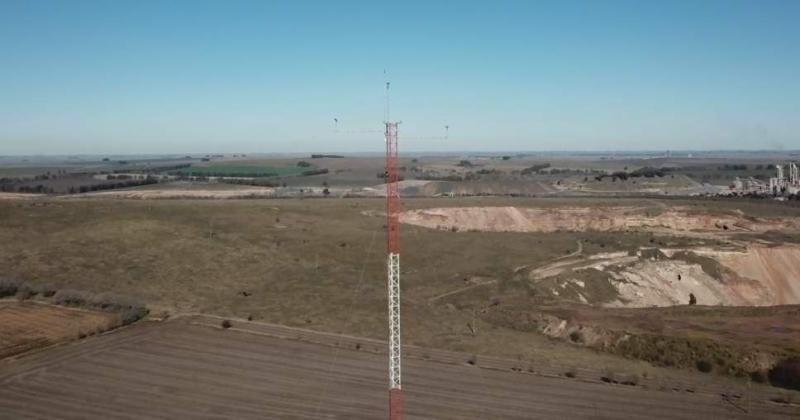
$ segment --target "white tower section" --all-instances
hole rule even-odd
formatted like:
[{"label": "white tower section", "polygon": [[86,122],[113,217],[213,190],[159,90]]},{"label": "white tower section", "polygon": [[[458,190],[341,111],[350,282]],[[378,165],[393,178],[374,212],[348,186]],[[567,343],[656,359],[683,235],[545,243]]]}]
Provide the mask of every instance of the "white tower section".
[{"label": "white tower section", "polygon": [[389,369],[390,389],[401,389],[401,335],[400,312],[400,283],[399,254],[395,253],[389,253],[387,261],[388,275],[388,289],[389,293],[388,306],[390,334],[389,341]]}]

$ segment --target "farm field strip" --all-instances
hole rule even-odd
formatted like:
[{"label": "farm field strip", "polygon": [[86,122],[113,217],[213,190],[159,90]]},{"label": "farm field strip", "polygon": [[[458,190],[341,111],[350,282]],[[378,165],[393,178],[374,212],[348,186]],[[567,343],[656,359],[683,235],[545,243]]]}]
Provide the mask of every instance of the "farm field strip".
[{"label": "farm field strip", "polygon": [[[65,346],[48,349],[19,359],[0,362],[0,419],[81,417],[90,419],[171,418],[280,418],[303,419],[332,418],[383,418],[385,414],[385,355],[374,352],[340,348],[269,336],[270,326],[255,325],[254,333],[238,330],[224,330],[211,324],[214,318],[196,316],[159,323],[147,322]],[[466,419],[506,418],[655,418],[674,419],[715,418],[750,418],[746,413],[712,394],[683,394],[562,379],[429,361],[413,357],[405,359],[407,418]],[[761,418],[790,418],[797,409],[752,400],[749,408]],[[335,334],[318,334],[317,341],[343,339]],[[290,335],[291,328],[272,327],[276,334]],[[311,336],[313,332],[298,330],[299,335]],[[381,341],[364,340],[375,345]]]},{"label": "farm field strip", "polygon": [[[278,338],[301,341],[363,352],[386,355],[386,343],[379,340],[258,322],[233,322],[232,330]],[[669,378],[638,378],[638,384],[647,389],[668,389],[672,392],[689,392],[697,394],[722,395],[748,395],[752,398],[766,401],[775,396],[778,391],[766,386],[751,388],[741,383],[724,378],[715,378],[711,380],[703,376],[696,376],[692,380]],[[601,378],[605,373],[599,368],[595,369],[577,368],[570,366],[563,366],[541,359],[533,363],[479,354],[476,365],[483,369],[521,374],[563,378],[564,372],[572,370],[579,381],[594,383],[604,383]],[[475,355],[439,349],[435,349],[406,345],[404,349],[404,358],[463,366]],[[188,315],[187,323],[210,327],[217,327],[223,318],[209,315]]]}]

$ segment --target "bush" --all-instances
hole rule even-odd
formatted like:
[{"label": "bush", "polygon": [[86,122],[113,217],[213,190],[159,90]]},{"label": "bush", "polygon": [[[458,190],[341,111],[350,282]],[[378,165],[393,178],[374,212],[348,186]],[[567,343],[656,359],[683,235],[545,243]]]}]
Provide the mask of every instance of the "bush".
[{"label": "bush", "polygon": [[55,293],[53,297],[53,303],[60,305],[77,306],[81,306],[86,305],[89,297],[87,293],[75,290],[69,289],[62,289]]},{"label": "bush", "polygon": [[768,373],[769,380],[772,385],[785,388],[800,390],[800,357],[791,357],[776,364]]},{"label": "bush", "polygon": [[766,375],[761,371],[755,371],[750,373],[750,377],[751,381],[758,383],[766,383],[767,379]]},{"label": "bush", "polygon": [[713,367],[713,366],[709,361],[705,360],[698,360],[696,363],[696,367],[698,371],[705,373],[708,373],[712,371]]},{"label": "bush", "polygon": [[16,295],[17,299],[21,301],[27,300],[36,295],[36,291],[26,284],[24,284],[18,288]]},{"label": "bush", "polygon": [[614,383],[614,384],[618,383],[618,381],[615,373],[609,369],[604,369],[604,370],[601,375],[601,380],[606,383]]},{"label": "bush", "polygon": [[[118,313],[120,318],[121,325],[127,325],[137,321],[146,316],[149,312],[146,306],[130,298],[113,293],[102,293],[94,295],[90,293],[71,289],[63,289],[53,293],[52,302],[57,305],[75,306]],[[55,288],[49,286],[42,286],[40,293],[44,294],[49,293]]]},{"label": "bush", "polygon": [[128,325],[146,316],[149,312],[144,305],[127,297],[112,293],[100,293],[89,298],[87,304],[92,307],[106,311],[115,312],[119,312],[122,325]]},{"label": "bush", "polygon": [[149,311],[145,307],[141,306],[135,306],[124,309],[120,313],[120,320],[122,325],[128,325],[141,319],[149,313]]},{"label": "bush", "polygon": [[231,321],[227,320],[223,320],[221,324],[222,328],[227,329],[231,327],[232,325]]},{"label": "bush", "polygon": [[43,297],[51,297],[59,290],[55,285],[48,283],[43,283],[45,284],[33,285],[33,289],[35,292]]},{"label": "bush", "polygon": [[112,293],[102,293],[90,296],[87,300],[89,305],[95,308],[110,311],[119,311],[136,307],[142,306],[126,297]]},{"label": "bush", "polygon": [[22,284],[22,281],[18,279],[8,278],[0,278],[0,298],[8,296],[12,296],[16,294],[19,288]]}]

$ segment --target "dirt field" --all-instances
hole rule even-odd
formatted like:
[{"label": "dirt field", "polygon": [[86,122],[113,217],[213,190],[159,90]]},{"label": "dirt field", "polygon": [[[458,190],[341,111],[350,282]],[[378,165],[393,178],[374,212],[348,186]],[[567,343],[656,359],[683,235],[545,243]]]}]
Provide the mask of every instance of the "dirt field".
[{"label": "dirt field", "polygon": [[[0,419],[61,419],[65,418],[104,419],[173,418],[218,419],[280,418],[286,419],[377,419],[386,417],[385,355],[362,349],[344,349],[273,337],[277,334],[293,334],[289,329],[258,331],[258,325],[252,331],[208,327],[209,319],[190,322],[178,320],[161,324],[145,323],[63,347],[55,348],[12,362],[0,362]],[[800,412],[796,406],[772,403],[762,390],[731,389],[710,391],[700,388],[690,393],[561,378],[410,358],[404,364],[405,416],[411,419],[617,419],[621,418],[660,419],[720,418],[733,419],[792,419]],[[330,341],[332,336],[323,335],[318,339]]]},{"label": "dirt field", "polygon": [[19,303],[11,301],[0,301],[0,359],[53,344],[77,339],[82,336],[104,331],[118,324],[118,315],[108,313],[96,312],[31,303]]}]

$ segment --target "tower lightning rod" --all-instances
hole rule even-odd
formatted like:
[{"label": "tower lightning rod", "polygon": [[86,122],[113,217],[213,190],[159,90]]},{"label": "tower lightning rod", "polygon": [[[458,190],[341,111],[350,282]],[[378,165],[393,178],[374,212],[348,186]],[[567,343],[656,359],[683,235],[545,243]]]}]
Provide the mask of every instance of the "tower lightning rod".
[{"label": "tower lightning rod", "polygon": [[397,137],[398,122],[390,122],[389,107],[389,89],[390,83],[386,81],[385,130],[386,155],[385,164],[386,186],[387,242],[388,307],[389,333],[389,420],[398,420],[402,419],[401,361],[400,294],[400,259],[399,244],[400,240],[398,170],[397,162],[398,158]]}]

